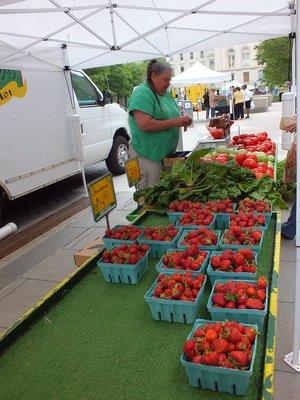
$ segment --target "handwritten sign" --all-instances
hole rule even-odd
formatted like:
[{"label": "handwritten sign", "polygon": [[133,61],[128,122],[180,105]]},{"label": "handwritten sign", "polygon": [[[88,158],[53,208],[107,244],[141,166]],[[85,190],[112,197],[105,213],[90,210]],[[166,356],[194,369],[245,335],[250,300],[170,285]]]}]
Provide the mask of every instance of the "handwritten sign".
[{"label": "handwritten sign", "polygon": [[141,173],[139,164],[138,157],[134,157],[130,159],[128,159],[125,163],[125,168],[127,175],[128,183],[129,187],[131,187],[135,185],[140,181],[141,177]]},{"label": "handwritten sign", "polygon": [[105,175],[89,184],[88,187],[91,205],[94,218],[96,222],[98,221],[106,215],[113,209],[115,208],[117,204],[112,175],[109,173],[105,174]]}]

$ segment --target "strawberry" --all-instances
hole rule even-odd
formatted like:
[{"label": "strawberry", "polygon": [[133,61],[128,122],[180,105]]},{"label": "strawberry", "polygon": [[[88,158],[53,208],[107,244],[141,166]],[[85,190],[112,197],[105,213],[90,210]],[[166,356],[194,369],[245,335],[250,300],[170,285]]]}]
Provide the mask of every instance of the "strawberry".
[{"label": "strawberry", "polygon": [[208,329],[205,334],[205,338],[208,342],[212,342],[217,339],[218,335],[218,333],[213,329]]},{"label": "strawberry", "polygon": [[196,355],[191,358],[191,362],[199,364],[203,363],[202,362],[202,360],[203,356],[198,354]]},{"label": "strawberry", "polygon": [[257,309],[261,310],[264,309],[264,305],[261,300],[252,298],[249,298],[245,304],[246,308],[253,309]]},{"label": "strawberry", "polygon": [[214,305],[216,305],[220,307],[225,307],[226,303],[225,297],[224,293],[215,293],[212,297],[212,301]]},{"label": "strawberry", "polygon": [[245,332],[244,334],[250,342],[250,343],[254,343],[256,335],[256,332],[254,328],[246,327],[245,328]]},{"label": "strawberry", "polygon": [[229,359],[239,367],[246,367],[249,361],[246,353],[242,351],[238,351],[236,350],[229,353]]},{"label": "strawberry", "polygon": [[257,283],[258,287],[262,289],[266,288],[268,284],[267,283],[267,279],[265,277],[261,276],[260,278],[259,276]]},{"label": "strawberry", "polygon": [[233,326],[232,326],[228,328],[227,327],[224,333],[224,337],[231,343],[235,344],[243,339],[243,336],[239,329]]},{"label": "strawberry", "polygon": [[203,355],[202,358],[202,363],[206,365],[218,366],[219,357],[217,352],[213,351],[212,351],[208,353]]},{"label": "strawberry", "polygon": [[211,344],[211,348],[218,353],[226,353],[224,352],[228,351],[228,342],[223,338],[216,338]]},{"label": "strawberry", "polygon": [[197,328],[194,333],[194,337],[197,336],[202,337],[200,336],[205,336],[205,332],[203,328]]},{"label": "strawberry", "polygon": [[190,358],[191,358],[196,355],[196,344],[194,340],[192,339],[190,339],[185,342],[183,350],[186,356]]},{"label": "strawberry", "polygon": [[266,296],[265,289],[257,289],[256,294],[257,298],[260,300],[264,303],[265,302]]}]

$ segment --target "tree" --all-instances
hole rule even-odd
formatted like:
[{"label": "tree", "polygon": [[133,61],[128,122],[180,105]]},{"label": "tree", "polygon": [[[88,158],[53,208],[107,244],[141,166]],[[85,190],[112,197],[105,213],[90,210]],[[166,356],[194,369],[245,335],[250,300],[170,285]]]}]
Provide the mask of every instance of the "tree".
[{"label": "tree", "polygon": [[291,57],[290,59],[291,46],[288,37],[283,37],[274,39],[263,41],[260,45],[256,46],[257,52],[256,58],[259,64],[260,65],[264,65],[264,81],[267,85],[272,87],[277,86],[283,86],[285,82],[290,80]]},{"label": "tree", "polygon": [[125,104],[127,98],[131,95],[133,88],[141,83],[145,79],[147,66],[147,62],[141,62],[139,63],[134,63],[122,64],[111,66],[90,69],[86,71],[87,73],[95,83],[102,91],[109,90],[118,101],[122,98],[125,98]]}]

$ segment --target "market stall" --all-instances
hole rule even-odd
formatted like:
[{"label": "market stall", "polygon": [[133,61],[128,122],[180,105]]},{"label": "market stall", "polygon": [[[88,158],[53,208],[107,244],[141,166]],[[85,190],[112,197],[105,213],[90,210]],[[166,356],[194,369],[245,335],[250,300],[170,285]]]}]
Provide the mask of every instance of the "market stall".
[{"label": "market stall", "polygon": [[[263,222],[252,222],[245,232],[241,224],[235,231],[231,226],[237,220],[221,209],[207,210],[207,203],[216,199],[236,201],[237,207],[245,206],[244,197],[267,200],[263,205],[270,207],[269,202],[280,206],[281,199],[273,185],[270,166],[263,172],[252,170],[258,167],[258,157],[255,164],[224,152],[220,154],[194,153],[197,169],[190,169],[191,175],[185,172],[195,164],[184,161],[176,166],[181,184],[176,186],[171,180],[162,179],[158,186],[142,194],[150,205],[157,203],[162,206],[159,214],[153,212],[141,214],[133,224],[142,229],[143,240],[135,239],[144,248],[128,247],[118,242],[126,254],[130,272],[123,279],[118,254],[102,253],[102,260],[95,259],[85,264],[24,316],[1,338],[0,347],[5,351],[1,360],[6,396],[19,391],[18,397],[32,398],[32,392],[44,398],[86,398],[133,399],[162,398],[166,400],[183,397],[210,399],[232,399],[232,394],[242,394],[249,399],[272,399],[273,388],[274,351],[280,240],[280,217],[269,208],[251,209],[265,215]],[[286,1],[275,0],[267,2],[252,1],[239,12],[241,2],[186,2],[184,10],[179,2],[168,3],[169,8],[156,8],[152,2],[142,1],[130,6],[125,2],[101,4],[95,0],[81,7],[65,0],[62,6],[55,1],[49,1],[46,8],[42,2],[6,2],[7,6],[0,8],[1,27],[0,68],[65,69],[67,77],[69,68],[85,68],[174,54],[188,49],[220,47],[224,45],[242,43],[285,35],[290,32],[290,12]],[[240,323],[254,326],[256,339],[246,344],[248,360],[233,363],[233,347],[223,352],[232,364],[225,366],[214,360],[214,365],[203,361],[203,353],[197,351],[192,356],[201,356],[194,361],[189,351],[182,351],[190,332],[195,333],[191,324],[197,318],[208,320],[215,319],[209,308],[218,308],[219,314],[226,315],[211,299],[214,293],[211,279],[200,277],[192,288],[190,274],[185,282],[189,289],[182,299],[170,299],[170,291],[162,296],[162,300],[197,304],[189,320],[188,311],[180,312],[176,323],[177,310],[152,309],[149,304],[161,296],[153,296],[152,289],[158,275],[159,261],[166,262],[163,258],[169,247],[157,242],[171,242],[173,250],[185,251],[190,239],[198,240],[193,231],[197,231],[199,210],[205,210],[204,216],[212,216],[205,222],[205,237],[210,236],[211,243],[192,242],[207,252],[207,260],[211,265],[213,256],[209,251],[239,250],[244,244],[258,252],[255,262],[256,274],[252,289],[257,292],[258,278],[264,274],[267,283],[258,307],[224,307],[237,311],[230,314],[230,319],[235,319],[237,315],[248,316]],[[180,216],[178,221],[170,220],[168,210],[173,201],[201,202],[189,216]],[[258,309],[266,311],[263,318],[251,319]],[[8,347],[28,325],[32,327],[10,347]],[[105,268],[112,268],[103,264],[116,264],[113,271],[104,272]],[[212,372],[213,379],[209,381],[203,370]],[[41,28],[40,14],[47,15]],[[119,236],[112,238],[109,231],[108,239],[126,240]],[[295,350],[299,348],[298,337],[295,338]],[[190,189],[197,183],[196,192],[191,193]],[[197,40],[191,33],[191,29],[197,32]],[[203,335],[198,332],[195,336],[203,340]],[[139,268],[133,274],[131,265]],[[131,256],[141,251],[140,258]],[[236,215],[232,205],[230,213]],[[218,371],[222,371],[222,378],[218,377]],[[213,245],[210,250],[204,245]]]}]

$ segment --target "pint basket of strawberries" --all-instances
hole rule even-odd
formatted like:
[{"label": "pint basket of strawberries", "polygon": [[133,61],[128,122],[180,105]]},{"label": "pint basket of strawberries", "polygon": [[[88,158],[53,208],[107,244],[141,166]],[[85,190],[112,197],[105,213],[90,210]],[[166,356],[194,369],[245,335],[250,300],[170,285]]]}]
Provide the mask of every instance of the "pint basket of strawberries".
[{"label": "pint basket of strawberries", "polygon": [[101,271],[106,282],[113,283],[111,282],[120,283],[127,283],[136,284],[142,277],[148,268],[148,262],[150,250],[149,246],[146,244],[138,244],[135,243],[131,244],[123,244],[119,246],[116,246],[109,250],[104,250],[102,257],[97,264]]},{"label": "pint basket of strawberries", "polygon": [[220,240],[219,247],[222,249],[230,249],[237,250],[244,247],[250,247],[254,250],[259,250],[261,249],[264,233],[265,232],[260,230],[249,228],[243,228],[239,226],[233,226],[225,230]]},{"label": "pint basket of strawberries", "polygon": [[198,210],[194,209],[191,210],[182,214],[182,215],[177,222],[176,226],[180,227],[184,227],[186,229],[198,229],[199,226],[204,226],[209,229],[213,229],[214,228],[216,216],[211,212],[207,209],[203,208]]},{"label": "pint basket of strawberries", "polygon": [[267,313],[268,301],[268,287],[266,279],[263,277],[259,277],[257,281],[245,280],[246,281],[236,280],[216,280],[207,303],[207,308],[210,313],[213,320],[223,321],[229,319],[233,319],[239,322],[244,323],[257,324],[259,331],[262,331],[265,317]]},{"label": "pint basket of strawberries", "polygon": [[244,248],[237,250],[232,250],[228,249],[221,251],[217,251],[212,253],[207,269],[207,275],[209,276],[211,284],[213,285],[217,279],[233,279],[237,280],[248,279],[248,280],[255,279],[257,274],[257,253],[250,248]]},{"label": "pint basket of strawberries", "polygon": [[194,276],[200,273],[205,273],[205,272],[209,257],[209,251],[200,250],[197,245],[191,245],[188,249],[184,250],[170,250],[166,253],[163,256],[159,262],[156,266],[157,271],[160,273],[170,272],[175,273],[183,273],[186,271],[191,272]]},{"label": "pint basket of strawberries", "polygon": [[210,230],[202,227],[196,230],[183,230],[181,237],[179,239],[177,247],[182,250],[186,250],[189,246],[194,245],[198,246],[202,250],[206,250],[210,251],[217,250],[219,241],[221,234],[221,232],[217,230]]},{"label": "pint basket of strawberries", "polygon": [[246,395],[248,387],[249,380],[252,374],[256,352],[257,342],[257,327],[252,325],[240,324],[235,321],[215,322],[197,319],[190,334],[184,344],[181,359],[181,363],[185,368],[190,384],[194,387],[205,389],[209,389],[220,392],[227,392],[231,394]]},{"label": "pint basket of strawberries", "polygon": [[142,235],[138,239],[138,243],[143,244],[148,244],[150,247],[150,258],[161,258],[165,252],[171,249],[176,248],[177,243],[181,233],[181,229],[177,228],[170,224],[166,226],[149,226],[145,227]]},{"label": "pint basket of strawberries", "polygon": [[143,229],[139,227],[132,225],[117,225],[111,229],[107,229],[103,238],[102,238],[106,249],[110,249],[117,245],[135,243],[142,233]]},{"label": "pint basket of strawberries", "polygon": [[203,207],[202,203],[198,202],[193,202],[188,200],[184,200],[180,201],[181,200],[176,200],[169,204],[169,206],[167,214],[172,224],[175,225],[179,219],[183,214],[192,210],[199,210]]},{"label": "pint basket of strawberries", "polygon": [[194,322],[199,309],[199,305],[204,294],[204,288],[207,278],[204,274],[199,274],[193,277],[190,272],[185,272],[184,274],[174,273],[175,274],[169,273],[160,274],[152,286],[144,296],[145,300],[149,305],[152,316],[155,320],[160,320],[174,322],[186,323],[190,324]]},{"label": "pint basket of strawberries", "polygon": [[239,213],[241,211],[245,213],[251,212],[256,213],[262,213],[264,214],[266,218],[266,222],[269,223],[272,215],[272,207],[270,203],[264,200],[257,200],[248,198],[244,198],[246,199],[241,200],[238,205],[238,209]]},{"label": "pint basket of strawberries", "polygon": [[244,228],[251,228],[255,229],[266,230],[267,228],[266,218],[264,214],[255,213],[249,212],[244,212],[240,211],[236,214],[230,214],[230,227],[234,226],[238,226]]}]

